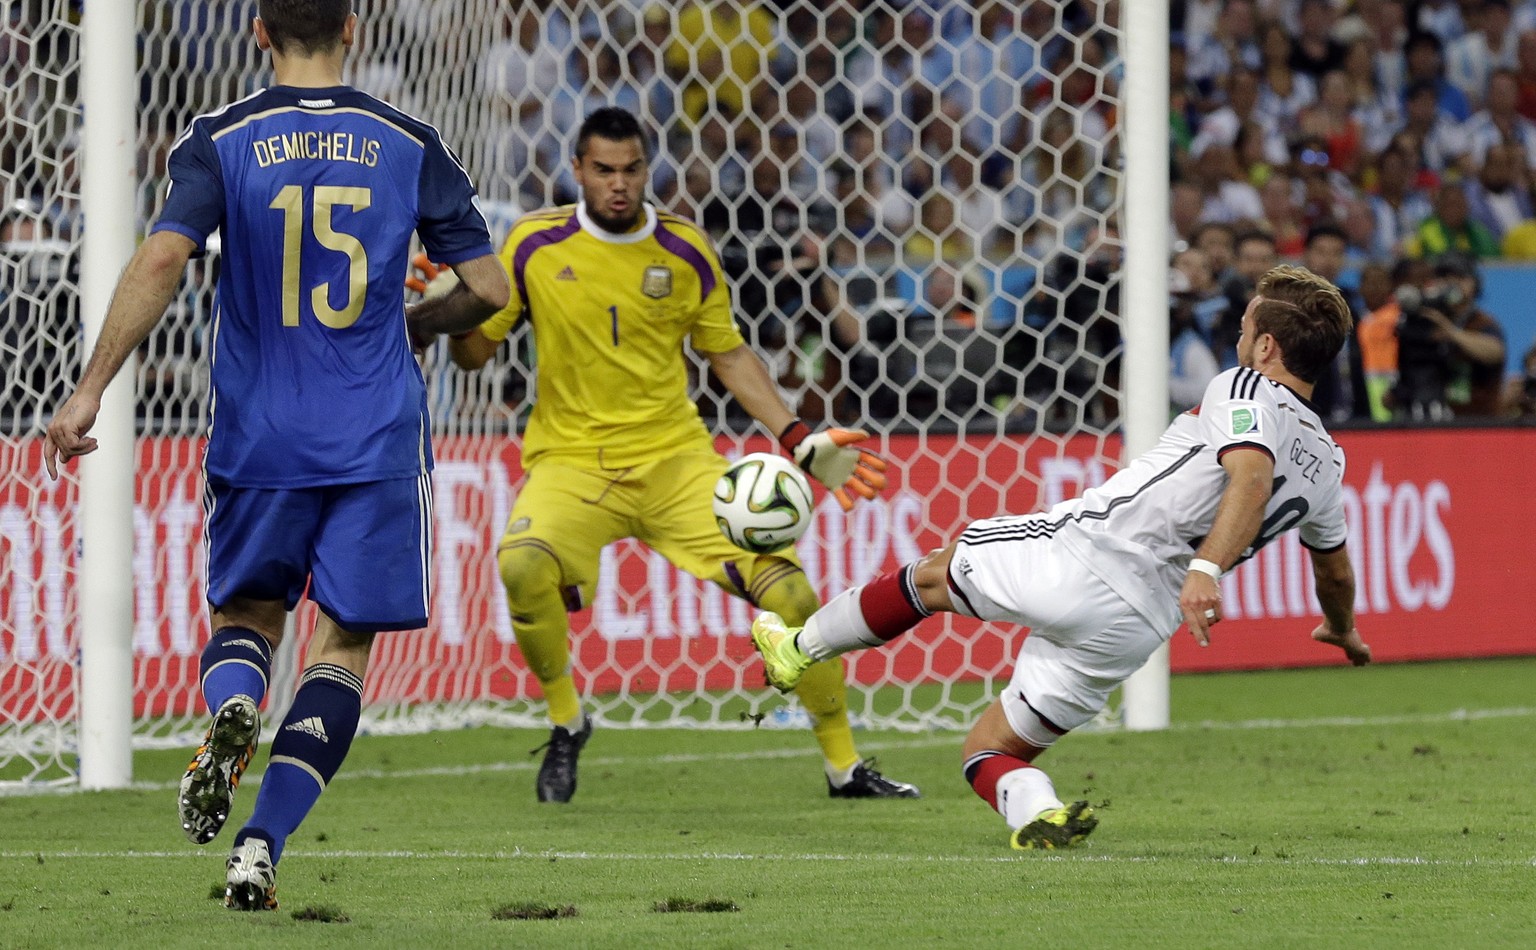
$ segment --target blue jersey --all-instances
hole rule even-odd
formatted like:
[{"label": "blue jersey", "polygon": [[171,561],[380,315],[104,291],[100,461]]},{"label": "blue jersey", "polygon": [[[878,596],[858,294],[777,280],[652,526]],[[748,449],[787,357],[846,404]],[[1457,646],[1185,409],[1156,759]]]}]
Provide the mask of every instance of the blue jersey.
[{"label": "blue jersey", "polygon": [[404,320],[403,282],[414,230],[433,260],[454,264],[493,253],[487,227],[476,205],[473,184],[434,128],[352,88],[305,89],[275,86],[197,119],[176,143],[169,160],[171,184],[156,230],[176,231],[203,246],[216,229],[221,232],[221,265],[211,343],[212,390],[206,468],[210,482],[253,488],[297,488],[417,476],[432,468],[424,379],[410,348]]}]

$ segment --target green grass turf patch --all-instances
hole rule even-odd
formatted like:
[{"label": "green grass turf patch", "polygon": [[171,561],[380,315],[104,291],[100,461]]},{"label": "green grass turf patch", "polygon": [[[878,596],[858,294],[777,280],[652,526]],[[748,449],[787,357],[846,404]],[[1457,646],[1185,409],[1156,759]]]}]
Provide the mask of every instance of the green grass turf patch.
[{"label": "green grass turf patch", "polygon": [[[863,802],[828,799],[813,741],[802,731],[597,730],[583,757],[579,792],[566,807],[534,802],[537,730],[476,729],[409,737],[365,737],[286,851],[279,872],[279,914],[232,913],[210,898],[226,853],[224,836],[205,849],[187,844],[176,827],[173,789],[188,752],[147,752],[136,756],[136,777],[154,789],[0,798],[0,947],[196,947],[259,940],[271,946],[638,947],[1022,946],[1159,947],[1528,947],[1536,927],[1536,759],[1530,753],[1536,659],[1174,677],[1172,730],[1070,735],[1041,760],[1064,797],[1103,802],[1100,827],[1082,848],[1057,853],[1014,854],[1000,819],[978,801],[959,775],[960,734],[858,733],[863,754],[878,754],[885,772],[923,787],[922,800]],[[734,902],[737,913],[656,913],[655,906],[679,895]],[[511,898],[534,907],[580,907],[580,915],[532,921],[494,919]],[[333,927],[292,919],[293,910],[342,906],[351,922]],[[227,836],[251,813],[254,772],[239,791]]]}]

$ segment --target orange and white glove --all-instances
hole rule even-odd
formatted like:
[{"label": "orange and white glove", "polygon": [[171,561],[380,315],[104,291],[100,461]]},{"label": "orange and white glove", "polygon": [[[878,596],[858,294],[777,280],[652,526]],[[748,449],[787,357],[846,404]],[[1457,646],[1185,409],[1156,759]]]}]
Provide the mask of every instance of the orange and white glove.
[{"label": "orange and white glove", "polygon": [[406,276],[405,284],[407,288],[423,295],[423,299],[430,300],[448,293],[459,283],[458,277],[449,266],[432,263],[425,252],[419,252],[412,258],[411,269]]},{"label": "orange and white glove", "polygon": [[851,511],[855,503],[850,494],[867,500],[875,498],[886,486],[887,461],[877,454],[855,446],[870,437],[866,431],[834,428],[813,432],[803,421],[796,419],[779,437],[780,446],[789,453],[799,467],[830,489],[845,512]]},{"label": "orange and white glove", "polygon": [[[459,279],[451,267],[431,262],[426,252],[419,252],[411,259],[411,268],[405,279],[405,287],[420,294],[423,301],[435,299],[448,293],[459,284]],[[411,348],[420,356],[435,342],[435,335],[423,336],[413,330],[409,330]]]}]

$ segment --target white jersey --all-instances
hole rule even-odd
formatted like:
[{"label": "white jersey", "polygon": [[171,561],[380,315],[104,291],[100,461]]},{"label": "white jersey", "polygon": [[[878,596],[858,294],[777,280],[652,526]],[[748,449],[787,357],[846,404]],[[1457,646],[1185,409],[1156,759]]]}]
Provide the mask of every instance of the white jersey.
[{"label": "white jersey", "polygon": [[1303,545],[1325,553],[1343,547],[1347,535],[1341,487],[1345,464],[1343,451],[1329,436],[1313,405],[1292,390],[1241,366],[1218,374],[1206,389],[1198,407],[1177,417],[1154,447],[1100,485],[1037,516],[982,522],[966,531],[963,539],[974,545],[1007,538],[1054,537],[1141,614],[1160,624],[1181,622],[1177,602],[1191,558],[1211,528],[1229,477],[1220,460],[1229,450],[1261,450],[1275,462],[1274,481],[1259,534],[1241,561],[1290,528],[1298,528]]}]

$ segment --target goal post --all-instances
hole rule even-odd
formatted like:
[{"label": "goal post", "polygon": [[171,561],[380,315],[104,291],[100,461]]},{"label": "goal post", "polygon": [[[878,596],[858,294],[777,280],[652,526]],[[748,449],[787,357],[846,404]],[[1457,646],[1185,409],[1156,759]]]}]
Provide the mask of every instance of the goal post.
[{"label": "goal post", "polygon": [[[894,463],[891,489],[848,515],[823,496],[799,552],[817,593],[827,598],[947,543],[972,519],[1039,510],[1098,484],[1166,424],[1166,3],[897,4],[735,3],[752,36],[708,27],[708,4],[619,1],[511,5],[499,0],[358,0],[362,28],[347,63],[347,81],[433,123],[466,164],[498,243],[520,213],[573,198],[567,168],[579,119],[601,104],[629,107],[656,133],[652,199],[704,225],[720,249],[743,332],[802,416],[869,428]],[[193,261],[169,311],[112,390],[96,430],[103,448],[56,484],[41,475],[41,435],[60,396],[49,381],[77,377],[82,350],[75,315],[98,326],[120,269],[164,201],[166,155],[188,121],[272,81],[249,35],[248,0],[224,4],[90,4],[82,25],[66,5],[22,4],[22,22],[0,25],[19,72],[0,148],[26,158],[0,184],[45,239],[1,249],[0,325],[25,328],[0,406],[0,565],[0,784],[56,782],[115,788],[131,780],[130,747],[194,744],[207,716],[197,691],[198,654],[207,640],[200,463],[218,250]],[[536,393],[536,332],[521,326],[487,369],[462,373],[439,346],[424,358],[436,455],[432,627],[379,637],[365,697],[365,732],[545,721],[538,685],[517,652],[494,555],[522,476],[519,436]],[[572,663],[588,709],[608,725],[742,728],[805,723],[797,704],[764,690],[747,637],[751,606],[685,574],[639,543],[606,548],[593,602],[572,616]],[[854,723],[914,730],[967,726],[1007,681],[1019,632],[944,616],[892,647],[847,657]],[[693,396],[724,454],[775,449],[694,358]],[[308,605],[297,613],[267,700],[269,718],[287,699],[315,617]],[[83,118],[84,187],[70,177],[68,136]]]},{"label": "goal post", "polygon": [[[132,576],[135,451],[134,412],[134,356],[105,391],[93,433],[101,447],[79,461],[79,647],[79,779],[84,789],[125,788],[132,780],[133,675],[132,654],[133,585]],[[93,4],[83,24],[81,43],[81,105],[83,109],[81,187],[82,205],[90,208],[90,227],[82,233],[81,307],[84,329],[82,356],[89,353],[100,335],[113,287],[133,252],[135,235],[136,131],[135,5],[130,3]]]},{"label": "goal post", "polygon": [[[1126,359],[1123,453],[1126,461],[1152,448],[1168,424],[1169,391],[1168,380],[1169,321],[1168,317],[1169,207],[1169,0],[1139,0],[1125,5],[1125,53],[1127,77],[1124,94],[1126,147],[1125,208],[1127,242],[1126,255],[1124,324]],[[1122,692],[1122,725],[1131,730],[1165,729],[1170,723],[1169,649],[1165,643],[1124,685]]]}]

